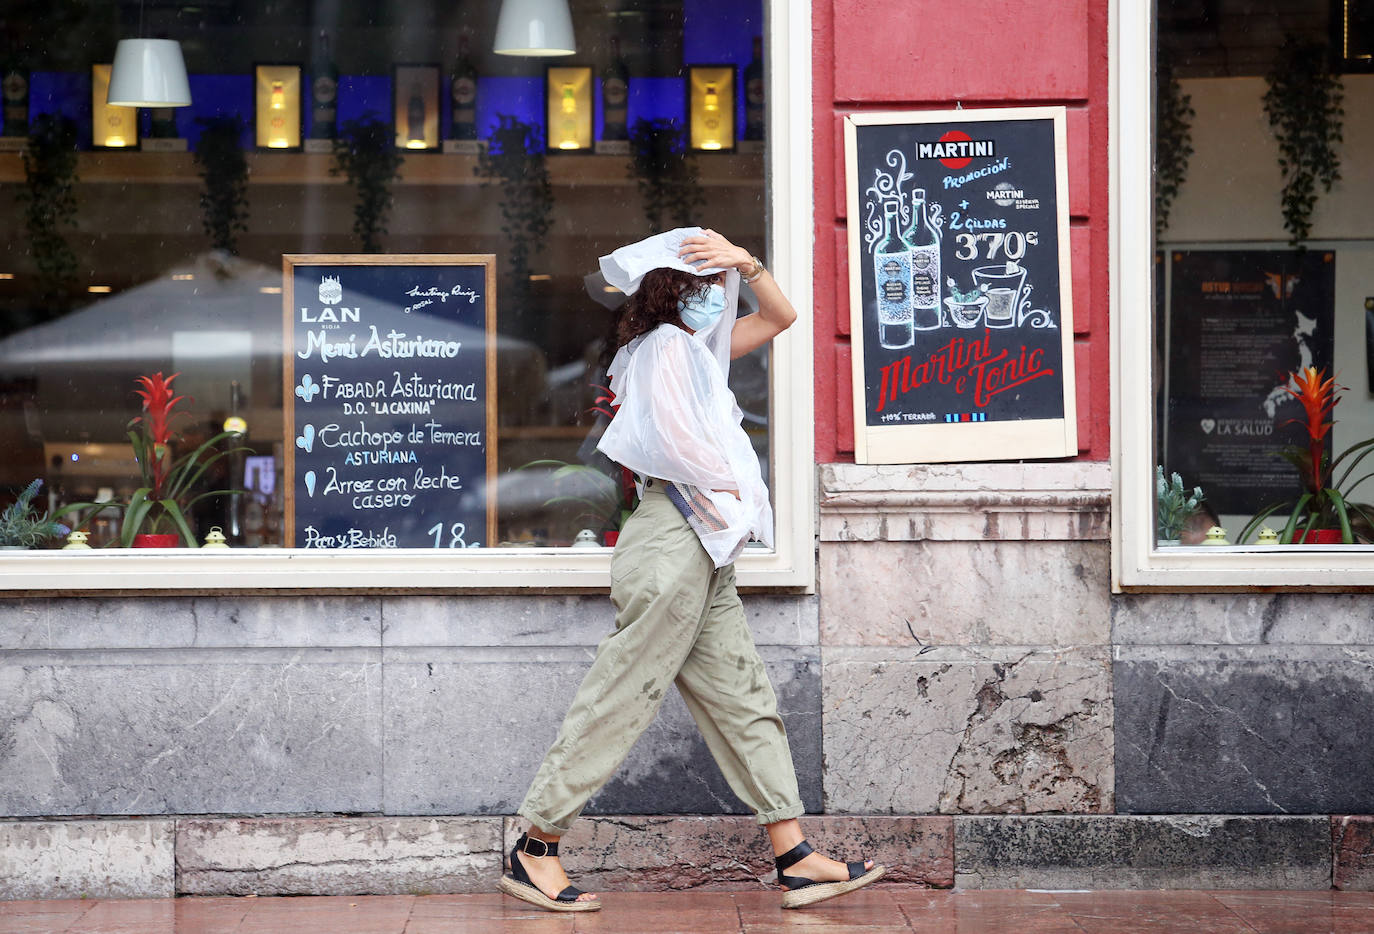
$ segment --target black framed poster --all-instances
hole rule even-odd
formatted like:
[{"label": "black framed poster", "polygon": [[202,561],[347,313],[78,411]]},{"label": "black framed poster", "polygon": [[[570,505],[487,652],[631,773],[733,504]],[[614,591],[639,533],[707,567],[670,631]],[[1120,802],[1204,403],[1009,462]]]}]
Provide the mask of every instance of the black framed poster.
[{"label": "black framed poster", "polygon": [[[1332,373],[1334,349],[1335,254],[1332,250],[1170,250],[1167,326],[1168,373],[1164,463],[1166,472],[1178,472],[1188,487],[1201,486],[1212,509],[1219,514],[1251,514],[1298,493],[1300,480],[1294,467],[1277,454],[1286,445],[1306,446],[1302,406],[1284,391],[1290,372],[1311,365]],[[1328,450],[1337,451],[1338,423],[1327,437]]]},{"label": "black framed poster", "polygon": [[284,255],[285,545],[306,548],[459,548],[487,546],[494,541],[496,444],[495,326],[495,256],[490,254],[340,255]]},{"label": "black framed poster", "polygon": [[1077,451],[1064,107],[853,114],[845,122],[856,462],[863,463],[917,463],[1075,456]]}]

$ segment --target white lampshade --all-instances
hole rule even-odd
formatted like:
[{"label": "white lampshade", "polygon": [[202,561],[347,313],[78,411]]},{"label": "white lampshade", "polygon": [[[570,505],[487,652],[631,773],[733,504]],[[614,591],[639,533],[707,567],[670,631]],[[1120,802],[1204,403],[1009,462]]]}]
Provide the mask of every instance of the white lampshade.
[{"label": "white lampshade", "polygon": [[191,97],[182,53],[178,41],[166,39],[123,39],[118,42],[113,62],[107,101],[110,105],[141,107],[177,107],[190,105]]},{"label": "white lampshade", "polygon": [[571,17],[566,0],[503,0],[498,21],[494,50],[498,54],[521,56],[554,56],[573,55],[576,50]]}]

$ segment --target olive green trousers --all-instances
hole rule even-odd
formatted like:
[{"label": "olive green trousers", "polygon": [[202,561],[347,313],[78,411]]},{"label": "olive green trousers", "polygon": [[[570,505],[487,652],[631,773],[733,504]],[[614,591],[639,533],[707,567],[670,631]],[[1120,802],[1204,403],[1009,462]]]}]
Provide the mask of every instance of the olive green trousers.
[{"label": "olive green trousers", "polygon": [[616,609],[615,630],[600,642],[593,662],[518,812],[546,834],[565,834],[588,800],[610,777],[657,714],[670,683],[675,683],[732,791],[766,824],[797,817],[803,812],[790,751],[773,690],[751,636],[736,588],[733,565],[716,570],[700,541],[657,482],[651,481],[637,510],[623,527],[613,556],[611,599]]}]

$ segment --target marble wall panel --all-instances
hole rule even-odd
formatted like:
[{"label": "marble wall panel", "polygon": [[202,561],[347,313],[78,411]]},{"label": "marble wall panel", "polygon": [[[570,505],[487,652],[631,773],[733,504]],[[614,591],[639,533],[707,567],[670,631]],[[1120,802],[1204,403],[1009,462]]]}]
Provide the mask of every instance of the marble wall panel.
[{"label": "marble wall panel", "polygon": [[0,664],[0,814],[16,816],[51,815],[379,811],[381,804],[381,682],[378,649],[255,650],[229,655],[219,650],[163,650],[156,652],[24,652],[8,654]]},{"label": "marble wall panel", "polygon": [[103,898],[169,898],[174,894],[173,827],[172,820],[106,821],[0,821],[0,900]]},{"label": "marble wall panel", "polygon": [[1327,889],[1331,882],[1329,822],[1325,817],[1155,816],[998,816],[955,818],[955,885],[960,888],[1293,889]]},{"label": "marble wall panel", "polygon": [[89,649],[322,646],[327,647],[374,646],[380,644],[381,604],[379,598],[344,596],[238,596],[230,597],[58,598],[0,600],[0,649]]},{"label": "marble wall panel", "polygon": [[[591,661],[592,649],[523,650],[414,648],[385,650],[386,738],[386,812],[404,814],[511,814],[517,809]],[[676,691],[671,691],[660,712],[606,786],[590,802],[587,813],[742,813],[742,807],[718,771]],[[804,803],[813,811],[821,808],[820,669],[814,651],[764,646],[760,650],[775,688],[787,730]]]},{"label": "marble wall panel", "polygon": [[[388,596],[382,602],[384,646],[595,646],[614,626],[614,609],[606,594],[588,595],[529,595],[444,597]],[[818,599],[813,595],[749,594],[742,601],[756,643],[760,645],[816,645],[818,638]]]},{"label": "marble wall panel", "polygon": [[181,819],[176,826],[176,867],[178,895],[336,895],[457,893],[490,891],[501,870],[502,824],[500,818],[367,818],[354,817],[229,820]]},{"label": "marble wall panel", "polygon": [[1374,720],[1367,715],[1374,703],[1374,649],[1355,646],[1123,646],[1115,662],[1117,806],[1121,812],[1236,813],[1348,813],[1365,811],[1374,797]]},{"label": "marble wall panel", "polygon": [[905,542],[825,542],[820,549],[821,638],[824,645],[886,645],[897,646],[985,644],[1062,646],[1107,644],[1109,635],[1109,546],[1104,542],[934,541]]},{"label": "marble wall panel", "polygon": [[1112,638],[1116,644],[1307,644],[1374,645],[1374,605],[1365,594],[1279,594],[1237,593],[1233,594],[1145,594],[1117,595],[1112,598]]},{"label": "marble wall panel", "polygon": [[827,648],[823,650],[823,683],[826,813],[868,813],[1111,812],[1113,805],[1111,677],[1106,649],[1046,650],[1003,647],[957,648]]}]

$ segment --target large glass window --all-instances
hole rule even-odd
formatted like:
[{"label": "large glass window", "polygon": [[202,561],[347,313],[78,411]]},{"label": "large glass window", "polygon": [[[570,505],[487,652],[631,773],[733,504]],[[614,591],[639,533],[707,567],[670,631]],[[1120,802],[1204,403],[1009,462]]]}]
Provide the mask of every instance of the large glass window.
[{"label": "large glass window", "polygon": [[[231,2],[211,4],[0,4],[6,29],[4,150],[0,160],[0,504],[10,503],[37,478],[36,516],[79,503],[108,504],[72,512],[95,548],[130,545],[132,532],[172,532],[178,545],[202,544],[213,527],[235,548],[280,546],[303,476],[285,474],[286,455],[314,443],[285,416],[283,260],[356,253],[494,255],[494,317],[478,338],[494,349],[494,384],[480,442],[495,451],[493,475],[467,478],[466,488],[490,506],[491,524],[458,536],[445,524],[432,544],[551,548],[611,542],[632,493],[618,469],[593,452],[603,422],[609,326],[619,295],[594,278],[597,256],[661,229],[693,222],[714,228],[769,261],[764,0],[725,4],[693,0],[570,4],[576,52],[556,58],[495,54],[499,4]],[[142,36],[175,39],[189,75],[189,107],[112,108],[103,97],[117,40]],[[767,473],[778,434],[770,416],[771,357],[766,349],[734,364],[731,383]],[[158,425],[141,413],[140,389],[156,398],[170,375],[176,403],[164,459]],[[421,419],[400,407],[365,411],[368,432],[413,431]],[[340,461],[337,476],[381,485],[416,468],[373,463],[352,472]],[[176,510],[150,506],[140,492],[159,481]]]},{"label": "large glass window", "polygon": [[[1371,583],[1368,545],[1374,542],[1374,457],[1361,458],[1374,447],[1374,345],[1369,316],[1374,305],[1373,225],[1364,206],[1372,197],[1366,142],[1374,115],[1374,77],[1369,75],[1369,23],[1355,4],[1313,0],[1264,11],[1245,3],[1162,0],[1151,14],[1118,4],[1114,34],[1120,93],[1113,157],[1118,176],[1114,375],[1119,387],[1114,436],[1117,477],[1116,568],[1118,585],[1278,585],[1342,587]],[[1130,141],[1152,130],[1152,166]]]}]

